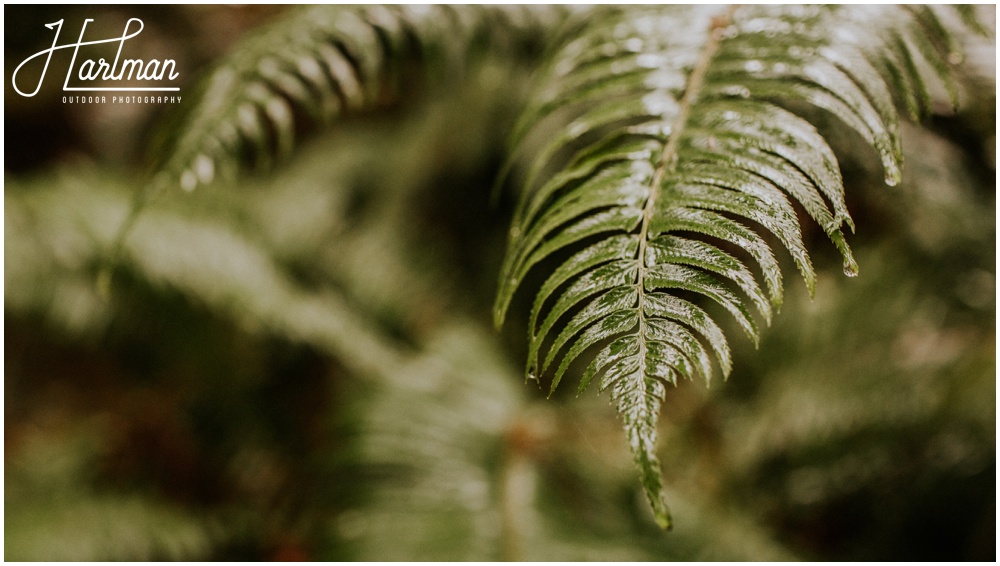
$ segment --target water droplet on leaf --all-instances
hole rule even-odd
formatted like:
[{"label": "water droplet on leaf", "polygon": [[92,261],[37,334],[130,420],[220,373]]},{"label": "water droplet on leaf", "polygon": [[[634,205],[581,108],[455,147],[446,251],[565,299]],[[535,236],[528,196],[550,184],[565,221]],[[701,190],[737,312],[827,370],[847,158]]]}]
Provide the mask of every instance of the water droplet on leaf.
[{"label": "water droplet on leaf", "polygon": [[896,159],[894,159],[887,155],[883,155],[883,166],[885,173],[885,184],[890,187],[896,187],[902,180],[902,174],[899,163]]},{"label": "water droplet on leaf", "polygon": [[852,257],[845,260],[843,268],[844,274],[849,277],[857,277],[859,274],[859,267]]}]

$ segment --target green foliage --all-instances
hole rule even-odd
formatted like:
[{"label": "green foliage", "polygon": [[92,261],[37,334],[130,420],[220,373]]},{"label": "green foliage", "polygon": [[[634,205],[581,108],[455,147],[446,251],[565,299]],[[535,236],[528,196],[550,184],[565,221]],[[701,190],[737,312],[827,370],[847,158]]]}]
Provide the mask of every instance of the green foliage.
[{"label": "green foliage", "polygon": [[[767,325],[782,299],[781,274],[769,245],[747,226],[763,226],[791,255],[811,292],[816,280],[791,198],[818,223],[844,256],[844,272],[853,277],[859,270],[840,228],[853,225],[845,203],[842,178],[833,151],[808,120],[778,106],[816,107],[831,113],[879,151],[889,186],[899,184],[902,155],[892,91],[906,100],[914,116],[927,112],[926,78],[914,62],[921,57],[952,89],[947,60],[957,58],[951,38],[931,8],[743,7],[720,13],[718,7],[623,11],[598,18],[556,53],[515,133],[515,145],[558,110],[560,123],[536,152],[511,230],[510,249],[501,274],[495,317],[501,324],[513,295],[533,267],[586,241],[588,246],[560,264],[535,296],[529,324],[528,377],[533,378],[559,361],[551,386],[554,391],[574,360],[590,348],[604,344],[584,371],[580,391],[598,377],[601,391],[611,390],[650,501],[663,528],[670,528],[655,453],[657,421],[666,385],[698,375],[710,380],[712,354],[727,377],[731,368],[729,347],[712,317],[683,296],[701,295],[730,313],[753,341],[760,339],[752,308]],[[751,267],[719,243],[741,248]],[[887,22],[872,34],[872,21]]]},{"label": "green foliage", "polygon": [[[599,346],[582,377],[580,392],[598,377],[600,391],[610,390],[658,524],[670,529],[656,452],[657,421],[667,386],[698,375],[711,379],[713,355],[726,377],[731,369],[729,346],[713,316],[684,297],[700,296],[728,311],[751,340],[759,341],[759,324],[751,310],[768,326],[782,299],[781,273],[770,246],[750,225],[764,227],[791,255],[811,292],[816,276],[806,250],[793,201],[818,223],[843,255],[845,273],[854,277],[859,270],[841,230],[845,223],[853,229],[834,152],[809,120],[781,107],[822,109],[836,117],[879,152],[888,186],[900,183],[902,154],[894,94],[915,118],[929,112],[928,74],[944,82],[954,105],[958,96],[948,67],[962,58],[948,30],[931,7],[859,8],[855,7],[593,9],[584,25],[555,49],[512,135],[515,148],[536,129],[543,129],[511,227],[509,249],[501,272],[494,317],[500,326],[516,290],[534,266],[587,244],[554,270],[535,296],[530,318],[527,375],[532,380],[554,367],[553,392],[578,356]],[[246,152],[259,167],[290,153],[295,135],[294,111],[302,111],[312,124],[327,125],[344,110],[361,109],[397,98],[406,68],[408,37],[431,69],[451,54],[465,52],[484,22],[497,19],[496,9],[401,8],[365,10],[318,8],[303,11],[253,39],[206,80],[206,88],[158,176],[158,184],[177,179],[186,191],[213,180],[217,167],[239,163],[232,158]],[[544,28],[529,11],[485,29],[509,31],[515,44],[538,35]],[[868,27],[873,20],[889,22],[872,34]],[[735,256],[720,241],[743,250]],[[445,33],[443,15],[455,22]]]},{"label": "green foliage", "polygon": [[202,83],[196,102],[164,139],[165,152],[157,154],[162,160],[153,190],[178,184],[187,191],[220,177],[232,179],[237,167],[248,162],[259,171],[268,170],[275,161],[286,160],[301,132],[329,126],[337,119],[393,105],[414,97],[423,76],[452,79],[469,66],[469,60],[484,51],[505,52],[528,49],[546,29],[553,27],[562,11],[556,8],[528,9],[522,6],[404,6],[384,7],[314,6],[295,12],[242,43],[239,50],[219,64]]},{"label": "green foliage", "polygon": [[[897,121],[897,105],[914,117],[937,117],[970,92],[968,77],[951,78],[967,38],[952,30],[978,25],[968,11],[918,7],[661,7],[571,9],[522,7],[317,7],[293,11],[262,29],[207,72],[188,112],[167,124],[156,152],[158,171],[131,205],[135,179],[107,168],[71,165],[31,178],[5,178],[5,268],[9,399],[5,535],[8,559],[42,559],[687,560],[900,559],[979,557],[982,549],[934,547],[929,540],[993,540],[987,500],[995,438],[992,185],[963,171],[981,167],[971,148]],[[507,132],[513,149],[502,175],[525,180],[508,230],[485,207]],[[568,378],[609,390],[618,418],[594,395],[567,401],[556,386]],[[99,293],[92,282],[119,245],[115,283]],[[709,391],[678,384],[717,372],[738,377]],[[524,356],[528,376],[546,384],[547,401],[515,383]],[[856,262],[841,230],[854,227],[847,201],[859,222]],[[174,477],[191,478],[200,461],[208,497]],[[497,323],[510,318],[516,336],[489,332],[490,303]],[[901,190],[843,192],[881,178]],[[783,287],[782,271],[798,267],[807,285]],[[163,448],[133,430],[162,426]],[[841,514],[862,534],[837,538]],[[270,169],[283,160],[273,175],[236,176],[239,168]],[[914,545],[912,531],[944,533]],[[81,403],[65,390],[94,392]],[[807,254],[824,237],[830,248]],[[169,187],[200,190],[172,196]]]},{"label": "green foliage", "polygon": [[[84,478],[93,474],[100,435],[107,435],[106,424],[91,422],[74,436],[61,435],[54,440],[38,434],[20,448],[16,457],[5,465],[5,505],[10,511],[5,516],[6,532],[13,535],[5,537],[5,559],[18,561],[141,560],[190,560],[205,556],[212,549],[239,537],[248,522],[245,517],[200,516],[141,493],[124,494],[104,493],[84,488]],[[52,533],[59,533],[55,541]]]}]

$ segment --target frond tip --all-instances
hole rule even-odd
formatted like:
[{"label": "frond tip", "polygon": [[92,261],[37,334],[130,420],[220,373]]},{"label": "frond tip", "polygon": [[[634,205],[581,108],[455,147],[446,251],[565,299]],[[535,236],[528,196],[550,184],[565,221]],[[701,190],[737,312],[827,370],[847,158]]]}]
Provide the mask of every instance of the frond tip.
[{"label": "frond tip", "polygon": [[[734,8],[672,6],[605,10],[558,53],[513,134],[516,146],[535,128],[551,133],[536,152],[514,220],[493,315],[500,325],[517,289],[532,269],[558,255],[566,257],[536,293],[529,320],[528,376],[554,370],[551,388],[555,390],[575,360],[596,349],[581,378],[581,393],[596,378],[601,391],[610,390],[659,526],[670,528],[656,453],[657,418],[667,384],[698,375],[710,380],[715,363],[727,377],[733,364],[726,338],[709,311],[725,310],[755,343],[761,320],[766,326],[783,299],[782,275],[763,229],[790,254],[811,293],[816,277],[803,241],[796,206],[814,220],[842,253],[846,275],[859,272],[841,228],[855,228],[845,204],[843,182],[833,150],[808,119],[789,110],[811,107],[829,113],[861,136],[881,157],[887,185],[899,183],[902,159],[896,104],[904,105],[915,117],[928,112],[925,68],[947,83],[952,40],[932,9],[888,7],[751,6]],[[694,296],[712,306],[707,310],[691,301]]]}]

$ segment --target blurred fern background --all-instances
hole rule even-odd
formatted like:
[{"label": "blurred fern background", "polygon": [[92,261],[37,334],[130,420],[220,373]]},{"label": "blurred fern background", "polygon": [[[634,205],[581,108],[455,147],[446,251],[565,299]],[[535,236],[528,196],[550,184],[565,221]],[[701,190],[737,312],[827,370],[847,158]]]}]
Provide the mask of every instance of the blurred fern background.
[{"label": "blurred fern background", "polygon": [[[839,257],[816,225],[803,232],[818,272],[816,298],[790,277],[784,307],[756,350],[748,340],[733,340],[735,370],[726,383],[683,383],[668,393],[660,424],[660,456],[676,525],[669,535],[657,528],[638,482],[619,421],[605,396],[558,391],[552,398],[522,378],[527,298],[510,310],[516,323],[494,332],[491,310],[515,197],[507,190],[493,206],[490,191],[505,158],[504,140],[528,91],[531,53],[484,58],[459,85],[427,86],[401,103],[354,117],[310,141],[275,172],[162,196],[138,216],[106,294],[95,283],[145,172],[139,165],[170,107],[65,105],[54,87],[28,100],[5,91],[4,219],[5,477],[4,558],[22,560],[996,560],[995,199],[995,42],[969,36],[959,82],[963,104],[956,114],[940,92],[926,127],[906,126],[904,183],[894,188],[879,187],[878,158],[850,136],[831,128],[858,233],[851,239],[862,276],[846,280]],[[90,17],[118,30],[129,17],[143,17],[146,41],[177,60],[188,82],[239,38],[282,15],[283,7],[6,7],[5,68],[38,51],[42,23]],[[983,6],[980,18],[995,31],[995,8]]]}]

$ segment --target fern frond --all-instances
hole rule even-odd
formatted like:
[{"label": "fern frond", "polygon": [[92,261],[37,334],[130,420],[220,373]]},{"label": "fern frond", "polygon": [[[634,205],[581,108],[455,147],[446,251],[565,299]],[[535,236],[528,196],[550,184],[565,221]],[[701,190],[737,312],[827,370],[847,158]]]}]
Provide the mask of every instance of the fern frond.
[{"label": "fern frond", "polygon": [[565,9],[558,7],[535,9],[520,6],[311,6],[294,12],[237,45],[236,49],[198,81],[191,96],[196,102],[162,128],[163,133],[153,146],[152,178],[136,193],[129,213],[118,229],[98,282],[106,290],[128,233],[150,199],[178,186],[187,192],[220,179],[234,180],[245,167],[264,172],[290,155],[299,139],[310,131],[325,129],[345,117],[392,106],[419,93],[415,85],[426,76],[455,79],[475,56],[485,50],[500,53],[534,53],[567,22]]},{"label": "fern frond", "polygon": [[340,118],[395,104],[416,94],[417,80],[426,75],[450,77],[460,73],[471,55],[487,46],[503,53],[532,46],[559,22],[560,9],[532,10],[515,6],[405,6],[314,6],[296,12],[245,41],[202,80],[194,96],[197,102],[171,131],[180,132],[176,138],[165,141],[164,158],[153,186],[177,186],[189,191],[220,176],[230,178],[246,164],[264,171],[288,155],[304,132],[327,127]]},{"label": "fern frond", "polygon": [[711,377],[713,356],[726,377],[732,366],[727,342],[712,314],[688,300],[697,295],[729,312],[752,340],[759,338],[758,318],[768,325],[783,293],[780,270],[766,238],[769,232],[790,254],[812,293],[816,277],[802,238],[796,205],[819,225],[842,254],[847,276],[859,272],[841,228],[854,226],[845,204],[842,179],[834,152],[809,120],[791,111],[811,107],[825,111],[859,134],[880,155],[887,185],[899,184],[902,156],[896,105],[903,105],[916,117],[929,112],[928,83],[934,76],[949,84],[948,69],[957,58],[953,41],[933,9],[890,6],[750,6],[736,8],[666,7],[613,10],[594,16],[582,34],[559,51],[512,137],[520,145],[537,129],[548,133],[527,174],[527,189],[515,214],[495,307],[495,321],[501,325],[516,290],[539,263],[563,259],[536,294],[529,318],[528,377],[554,369],[552,391],[583,352],[597,349],[583,375],[580,390],[598,378],[600,391],[610,390],[659,525],[670,528],[655,450],[657,419],[666,384],[676,384],[677,378]]}]

